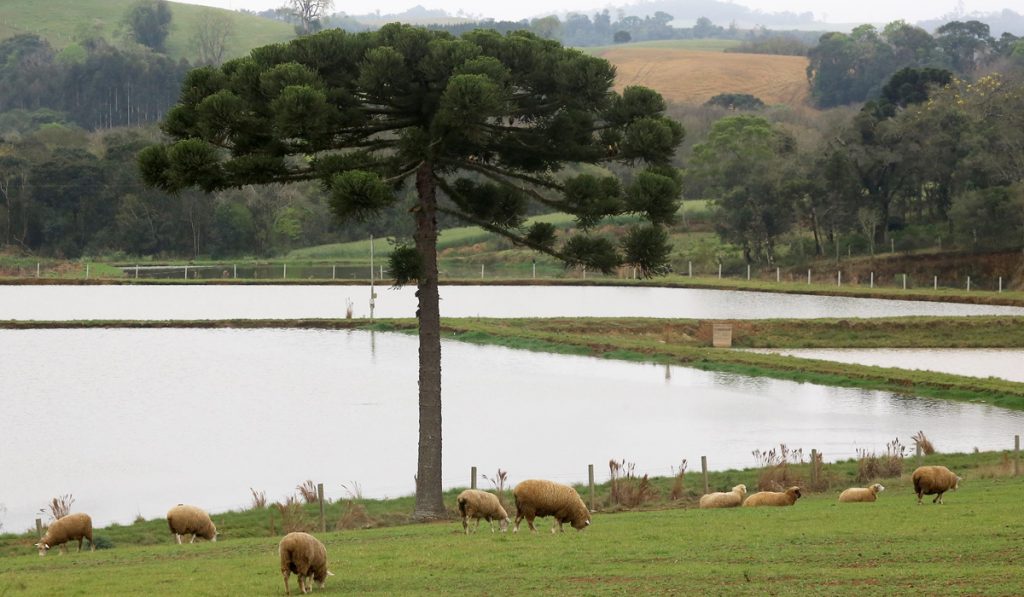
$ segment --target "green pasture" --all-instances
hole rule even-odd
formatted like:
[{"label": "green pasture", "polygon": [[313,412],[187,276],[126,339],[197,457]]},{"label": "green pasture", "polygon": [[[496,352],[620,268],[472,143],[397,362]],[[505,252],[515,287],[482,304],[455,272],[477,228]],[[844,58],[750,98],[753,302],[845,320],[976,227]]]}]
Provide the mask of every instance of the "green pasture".
[{"label": "green pasture", "polygon": [[591,54],[595,54],[615,49],[656,49],[660,50],[671,49],[690,51],[720,52],[740,45],[739,41],[735,40],[713,39],[682,39],[678,40],[662,40],[635,42],[602,46],[584,47],[578,49]]},{"label": "green pasture", "polygon": [[[668,504],[653,510],[595,514],[587,531],[550,535],[550,519],[540,519],[540,533],[497,533],[462,534],[460,521],[317,533],[327,546],[332,576],[322,594],[407,594],[600,595],[642,594],[819,595],[846,594],[868,595],[923,594],[1019,595],[1024,582],[1024,520],[1019,516],[1024,480],[967,470],[960,491],[945,494],[945,505],[918,505],[906,478],[885,482],[888,488],[874,504],[837,504],[838,489],[806,496],[791,508],[705,510]],[[0,595],[283,595],[276,550],[278,537],[223,538],[220,542],[175,546],[168,532],[159,545],[116,545],[111,549],[40,558],[34,553],[1,558]],[[977,459],[977,454],[948,457],[951,462]]]}]

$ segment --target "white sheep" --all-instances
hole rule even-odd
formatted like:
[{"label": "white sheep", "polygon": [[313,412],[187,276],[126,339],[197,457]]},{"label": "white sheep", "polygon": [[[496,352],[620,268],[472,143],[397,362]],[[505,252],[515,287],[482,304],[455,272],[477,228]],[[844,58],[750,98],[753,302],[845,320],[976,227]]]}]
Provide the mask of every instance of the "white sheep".
[{"label": "white sheep", "polygon": [[583,530],[591,523],[589,510],[574,488],[547,480],[525,480],[516,485],[514,492],[517,514],[513,532],[518,532],[520,522],[525,517],[532,532],[537,532],[533,522],[536,517],[553,516],[555,521],[550,532],[563,531],[562,522],[570,522],[572,526],[578,530]]},{"label": "white sheep", "polygon": [[916,469],[911,476],[918,499],[918,504],[922,504],[923,495],[937,494],[932,503],[943,504],[942,496],[944,492],[957,490],[959,481],[963,479],[945,467],[946,466],[923,466]]},{"label": "white sheep", "polygon": [[794,486],[789,488],[784,492],[772,492],[764,491],[753,494],[746,499],[743,503],[743,507],[772,506],[792,506],[802,495],[799,487]]},{"label": "white sheep", "polygon": [[325,546],[317,539],[308,533],[300,532],[293,532],[286,535],[279,544],[280,567],[286,590],[286,595],[290,595],[289,578],[291,573],[297,574],[300,591],[304,594],[312,591],[311,578],[316,582],[318,587],[323,589],[328,576],[335,576],[327,567],[327,554]]},{"label": "white sheep", "polygon": [[215,542],[217,541],[218,532],[209,515],[202,509],[194,506],[179,504],[168,511],[167,518],[169,529],[175,536],[178,544],[182,544],[182,535],[191,534],[193,538],[188,542],[193,544],[197,536]]},{"label": "white sheep", "polygon": [[877,494],[885,490],[884,486],[878,483],[877,483],[865,488],[858,487],[845,489],[840,495],[838,501],[842,503],[865,502],[875,502],[877,498]]},{"label": "white sheep", "polygon": [[741,506],[747,491],[745,484],[741,484],[733,487],[731,491],[727,492],[716,492],[704,495],[700,498],[699,505],[700,509],[723,508],[729,508]]},{"label": "white sheep", "polygon": [[493,534],[494,530],[492,519],[498,519],[501,532],[506,532],[510,520],[506,511],[502,506],[496,495],[488,492],[476,489],[468,489],[458,494],[457,501],[458,507],[462,517],[462,523],[466,534],[468,534],[468,519],[476,518],[476,526],[474,530],[478,529],[481,518],[487,518]]},{"label": "white sheep", "polygon": [[90,543],[90,550],[95,552],[95,544],[93,540],[93,532],[91,516],[83,513],[73,513],[60,518],[49,525],[45,534],[35,546],[40,556],[45,556],[48,550],[56,545],[60,547],[59,553],[63,555],[66,550],[66,542],[78,540],[78,551],[82,551],[83,539],[88,539]]}]

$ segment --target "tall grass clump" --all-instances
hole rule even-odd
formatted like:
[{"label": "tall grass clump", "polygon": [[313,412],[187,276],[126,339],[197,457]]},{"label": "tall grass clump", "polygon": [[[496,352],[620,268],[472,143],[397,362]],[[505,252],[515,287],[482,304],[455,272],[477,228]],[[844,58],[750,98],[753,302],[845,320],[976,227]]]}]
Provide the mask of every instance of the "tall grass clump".
[{"label": "tall grass clump", "polygon": [[252,509],[261,510],[266,508],[267,504],[266,495],[265,491],[258,491],[250,487],[250,491],[252,495]]},{"label": "tall grass clump", "polygon": [[68,515],[71,511],[71,507],[75,500],[72,494],[66,494],[61,496],[55,497],[48,503],[46,507],[40,509],[39,514],[48,516],[54,521]]},{"label": "tall grass clump", "polygon": [[308,504],[313,504],[318,502],[318,494],[316,485],[313,480],[307,480],[297,486],[296,489],[303,500]]},{"label": "tall grass clump", "polygon": [[858,449],[858,468],[856,480],[865,483],[876,479],[900,477],[903,471],[903,465],[907,448],[896,438],[886,445],[886,451],[881,455],[877,455],[873,452],[869,452],[865,449]]},{"label": "tall grass clump", "polygon": [[685,496],[686,492],[684,481],[684,478],[688,463],[687,459],[683,459],[678,469],[672,466],[673,480],[673,484],[668,498],[672,501],[675,501]]},{"label": "tall grass clump", "polygon": [[609,461],[611,498],[612,503],[623,508],[635,508],[658,497],[658,493],[651,483],[646,473],[640,478],[635,474],[635,463],[628,462],[624,459],[619,462],[613,459]]},{"label": "tall grass clump", "polygon": [[915,435],[911,436],[912,439],[924,455],[931,455],[936,452],[935,448],[931,441],[927,438],[923,432],[919,430]]},{"label": "tall grass clump", "polygon": [[499,466],[496,474],[492,477],[488,477],[487,475],[481,475],[484,479],[491,483],[500,504],[504,509],[506,502],[504,497],[508,484],[508,471],[501,470]]},{"label": "tall grass clump", "polygon": [[356,482],[352,482],[351,486],[344,484],[340,484],[346,494],[347,498],[345,509],[336,525],[336,530],[349,530],[359,528],[369,528],[373,526],[375,521],[370,517],[366,508],[361,502],[363,498],[360,485]]},{"label": "tall grass clump", "polygon": [[303,506],[303,501],[298,497],[293,495],[286,497],[284,502],[278,502],[274,504],[281,517],[281,525],[283,533],[298,532],[298,531],[307,532],[313,530],[313,524]]},{"label": "tall grass clump", "polygon": [[778,447],[763,451],[758,449],[751,452],[760,470],[758,477],[758,490],[765,491],[784,491],[787,487],[802,485],[800,477],[790,465],[803,464],[803,449],[790,449],[784,444],[780,443]]}]

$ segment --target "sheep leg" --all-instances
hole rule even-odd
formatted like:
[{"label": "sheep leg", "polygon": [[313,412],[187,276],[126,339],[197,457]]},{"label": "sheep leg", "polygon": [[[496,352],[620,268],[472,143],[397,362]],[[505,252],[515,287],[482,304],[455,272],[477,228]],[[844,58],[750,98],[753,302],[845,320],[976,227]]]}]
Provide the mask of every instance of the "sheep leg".
[{"label": "sheep leg", "polygon": [[523,518],[523,515],[518,512],[517,513],[514,523],[513,533],[518,533],[520,523]]},{"label": "sheep leg", "polygon": [[494,531],[493,521],[491,517],[489,515],[487,518],[492,534],[496,531]]},{"label": "sheep leg", "polygon": [[83,539],[84,538],[79,538],[78,541],[78,552],[80,552],[82,551]]},{"label": "sheep leg", "polygon": [[192,532],[192,536],[190,542],[189,540],[190,545],[194,543],[196,538],[196,534]]},{"label": "sheep leg", "polygon": [[179,545],[183,542],[182,541],[181,535],[176,533],[175,536],[177,544]]},{"label": "sheep leg", "polygon": [[933,502],[934,503],[942,504],[943,503],[942,498],[943,492],[939,492]]},{"label": "sheep leg", "polygon": [[286,590],[286,595],[290,596],[289,579],[290,574],[290,570],[286,569],[282,569],[282,573]]},{"label": "sheep leg", "polygon": [[467,535],[469,534],[468,527],[468,517],[465,515],[463,515],[462,520],[462,522],[464,529],[465,534]]},{"label": "sheep leg", "polygon": [[528,525],[531,531],[531,533],[536,533],[536,528],[534,524],[534,516],[527,516],[527,519]]}]

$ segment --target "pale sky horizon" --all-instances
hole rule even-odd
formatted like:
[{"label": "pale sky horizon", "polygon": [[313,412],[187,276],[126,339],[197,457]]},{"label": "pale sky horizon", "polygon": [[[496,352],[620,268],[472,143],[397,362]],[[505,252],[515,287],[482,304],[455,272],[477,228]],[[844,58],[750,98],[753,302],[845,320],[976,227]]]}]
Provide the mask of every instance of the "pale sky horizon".
[{"label": "pale sky horizon", "polygon": [[[888,0],[831,1],[819,0],[739,0],[731,3],[766,12],[813,12],[817,20],[835,23],[882,23],[902,19],[910,22],[941,17],[962,8],[964,13],[989,12],[1010,8],[1019,12],[1024,11],[1021,0],[906,0],[899,2]],[[351,14],[368,14],[379,10],[381,14],[400,13],[417,5],[432,9],[442,9],[454,15],[461,9],[468,14],[515,20],[547,14],[577,11],[590,13],[601,8],[628,4],[629,0],[613,4],[600,0],[522,0],[512,3],[500,3],[483,7],[480,3],[467,0],[377,0],[373,2],[359,3],[358,8],[350,3],[336,0],[334,10]],[[173,0],[180,2],[235,10],[244,9],[259,11],[275,8],[284,4],[285,0]]]}]

